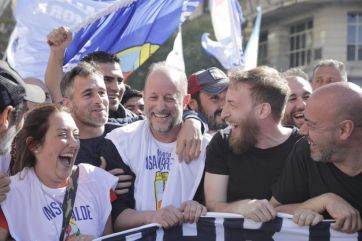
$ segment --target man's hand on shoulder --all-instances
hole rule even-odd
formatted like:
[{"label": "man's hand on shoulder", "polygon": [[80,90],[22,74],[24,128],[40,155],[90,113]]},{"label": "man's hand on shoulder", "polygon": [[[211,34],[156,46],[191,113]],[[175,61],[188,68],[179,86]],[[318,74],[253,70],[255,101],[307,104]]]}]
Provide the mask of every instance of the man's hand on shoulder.
[{"label": "man's hand on shoulder", "polygon": [[176,153],[178,156],[178,160],[182,162],[184,160],[187,164],[193,160],[198,159],[201,152],[202,132],[201,130],[202,126],[201,122],[196,119],[190,118],[185,120],[179,133],[177,138]]},{"label": "man's hand on shoulder", "polygon": [[[132,184],[133,179],[132,175],[127,175],[123,169],[119,168],[114,168],[116,169],[109,170],[109,174],[110,173],[118,178],[118,182],[116,187],[115,189],[115,193],[118,195],[124,194],[129,192],[129,188]],[[107,164],[107,162],[104,157],[101,156],[100,159],[101,159],[101,163],[100,168],[104,169],[105,171]]]}]

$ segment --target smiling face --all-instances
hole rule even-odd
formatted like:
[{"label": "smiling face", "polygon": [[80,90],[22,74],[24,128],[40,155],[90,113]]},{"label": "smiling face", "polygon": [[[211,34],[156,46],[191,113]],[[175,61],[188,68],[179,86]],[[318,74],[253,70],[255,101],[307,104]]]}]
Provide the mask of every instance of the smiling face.
[{"label": "smiling face", "polygon": [[123,74],[118,63],[114,62],[112,63],[97,63],[97,66],[99,70],[104,76],[104,81],[106,86],[108,98],[109,100],[109,110],[112,111],[116,111],[119,107],[120,101],[122,98],[125,91],[125,87]]},{"label": "smiling face", "polygon": [[229,144],[233,151],[238,154],[241,154],[247,151],[257,143],[257,136],[259,132],[259,127],[256,120],[253,110],[254,106],[250,91],[250,86],[247,84],[241,84],[231,85],[227,91],[226,97],[226,101],[224,107],[222,111],[222,118],[229,124],[232,129],[231,136],[229,142]]},{"label": "smiling face", "polygon": [[124,107],[136,114],[139,115],[143,115],[144,109],[144,100],[142,96],[137,96],[130,98],[124,103]]},{"label": "smiling face", "polygon": [[285,125],[293,125],[300,128],[304,122],[304,113],[306,102],[311,94],[312,93],[312,89],[308,81],[300,77],[287,77],[290,90],[290,94],[286,106],[282,122],[284,126]]},{"label": "smiling face", "polygon": [[157,70],[150,73],[146,81],[144,98],[145,106],[145,114],[150,124],[151,131],[156,138],[169,135],[176,137],[182,122],[182,112],[185,105],[184,100],[184,95],[181,93],[180,88],[175,81],[172,81],[170,75],[160,70]]},{"label": "smiling face", "polygon": [[338,148],[337,126],[335,122],[336,117],[331,109],[326,106],[327,104],[317,96],[317,98],[311,98],[308,102],[305,112],[305,122],[302,126],[300,130],[301,134],[307,136],[310,146],[310,152],[312,159],[316,161],[327,162],[331,162]]},{"label": "smiling face", "polygon": [[102,127],[106,122],[108,118],[108,101],[105,84],[101,77],[97,75],[91,75],[87,77],[76,76],[74,80],[73,89],[73,94],[69,107],[71,110],[79,128],[81,129],[85,126],[96,127]]},{"label": "smiling face", "polygon": [[44,139],[43,143],[34,148],[33,152],[36,158],[35,171],[41,181],[47,186],[53,188],[61,187],[65,185],[70,174],[79,148],[79,132],[73,119],[69,113],[65,112],[55,112],[49,116],[48,121],[49,126]]},{"label": "smiling face", "polygon": [[225,120],[223,120],[221,116],[222,108],[223,107],[225,102],[226,90],[218,94],[209,94],[202,92],[200,92],[199,97],[200,102],[198,106],[198,110],[197,111],[203,114],[207,119],[209,129],[214,131],[225,128],[227,126]]}]

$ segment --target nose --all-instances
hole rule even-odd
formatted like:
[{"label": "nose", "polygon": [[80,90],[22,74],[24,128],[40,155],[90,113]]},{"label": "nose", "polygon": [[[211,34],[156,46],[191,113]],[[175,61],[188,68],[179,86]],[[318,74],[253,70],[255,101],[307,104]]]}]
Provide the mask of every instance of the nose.
[{"label": "nose", "polygon": [[221,97],[218,104],[218,105],[221,110],[224,106],[225,102],[225,97]]},{"label": "nose", "polygon": [[221,115],[222,120],[226,120],[226,117],[227,119],[230,115],[230,113],[227,107],[227,104],[225,104],[222,110]]},{"label": "nose", "polygon": [[297,98],[297,100],[296,105],[297,109],[303,109],[304,110],[306,105],[306,101],[302,98]]},{"label": "nose", "polygon": [[121,88],[121,87],[116,78],[113,78],[113,80],[108,85],[111,90],[115,92],[119,92]]},{"label": "nose", "polygon": [[308,134],[308,130],[309,132],[308,127],[306,123],[305,121],[300,128],[300,134],[304,136],[307,136]]},{"label": "nose", "polygon": [[77,136],[76,138],[74,135],[70,135],[68,142],[69,146],[75,148],[79,148],[80,142]]}]

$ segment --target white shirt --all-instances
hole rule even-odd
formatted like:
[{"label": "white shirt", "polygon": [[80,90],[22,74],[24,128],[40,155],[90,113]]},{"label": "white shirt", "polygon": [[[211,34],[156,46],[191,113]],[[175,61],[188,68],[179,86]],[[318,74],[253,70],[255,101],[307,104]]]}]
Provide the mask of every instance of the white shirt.
[{"label": "white shirt", "polygon": [[143,120],[118,128],[107,134],[106,138],[111,140],[117,149],[125,164],[129,166],[136,176],[135,183],[134,196],[136,204],[136,210],[140,211],[151,210],[156,210],[164,206],[172,204],[178,208],[183,201],[192,200],[196,192],[198,186],[201,180],[204,168],[206,152],[206,146],[210,140],[210,136],[205,135],[202,142],[202,151],[198,160],[194,160],[189,164],[178,162],[176,152],[176,142],[168,143],[162,143],[155,139],[151,133],[148,120]]},{"label": "white shirt", "polygon": [[[41,240],[59,240],[62,224],[63,217],[62,204],[66,188],[55,189],[44,186],[35,173],[33,168],[26,168],[11,178],[10,192],[7,195],[7,199],[0,204],[9,226],[9,230],[14,239],[18,241]],[[101,169],[88,164],[79,164],[79,170],[78,187],[75,202],[73,208],[73,219],[70,223],[70,236],[79,230],[81,234],[86,234],[98,237],[102,235],[105,227],[106,222],[111,212],[110,190],[114,188],[118,180],[116,177]]]}]

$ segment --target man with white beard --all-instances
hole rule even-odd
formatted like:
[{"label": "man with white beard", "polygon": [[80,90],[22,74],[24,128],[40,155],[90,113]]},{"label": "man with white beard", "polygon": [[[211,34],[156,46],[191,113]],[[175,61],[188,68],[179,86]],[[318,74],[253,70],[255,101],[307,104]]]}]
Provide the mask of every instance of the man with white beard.
[{"label": "man with white beard", "polygon": [[205,193],[206,205],[209,211],[237,213],[258,222],[266,222],[276,217],[276,212],[268,201],[271,197],[271,186],[277,181],[284,166],[288,155],[294,144],[300,137],[296,128],[289,128],[282,125],[281,121],[288,96],[289,89],[286,81],[279,72],[272,68],[265,66],[261,66],[249,71],[235,70],[229,73],[230,83],[222,113],[222,117],[229,123],[229,127],[216,133],[207,148],[205,184]]}]

